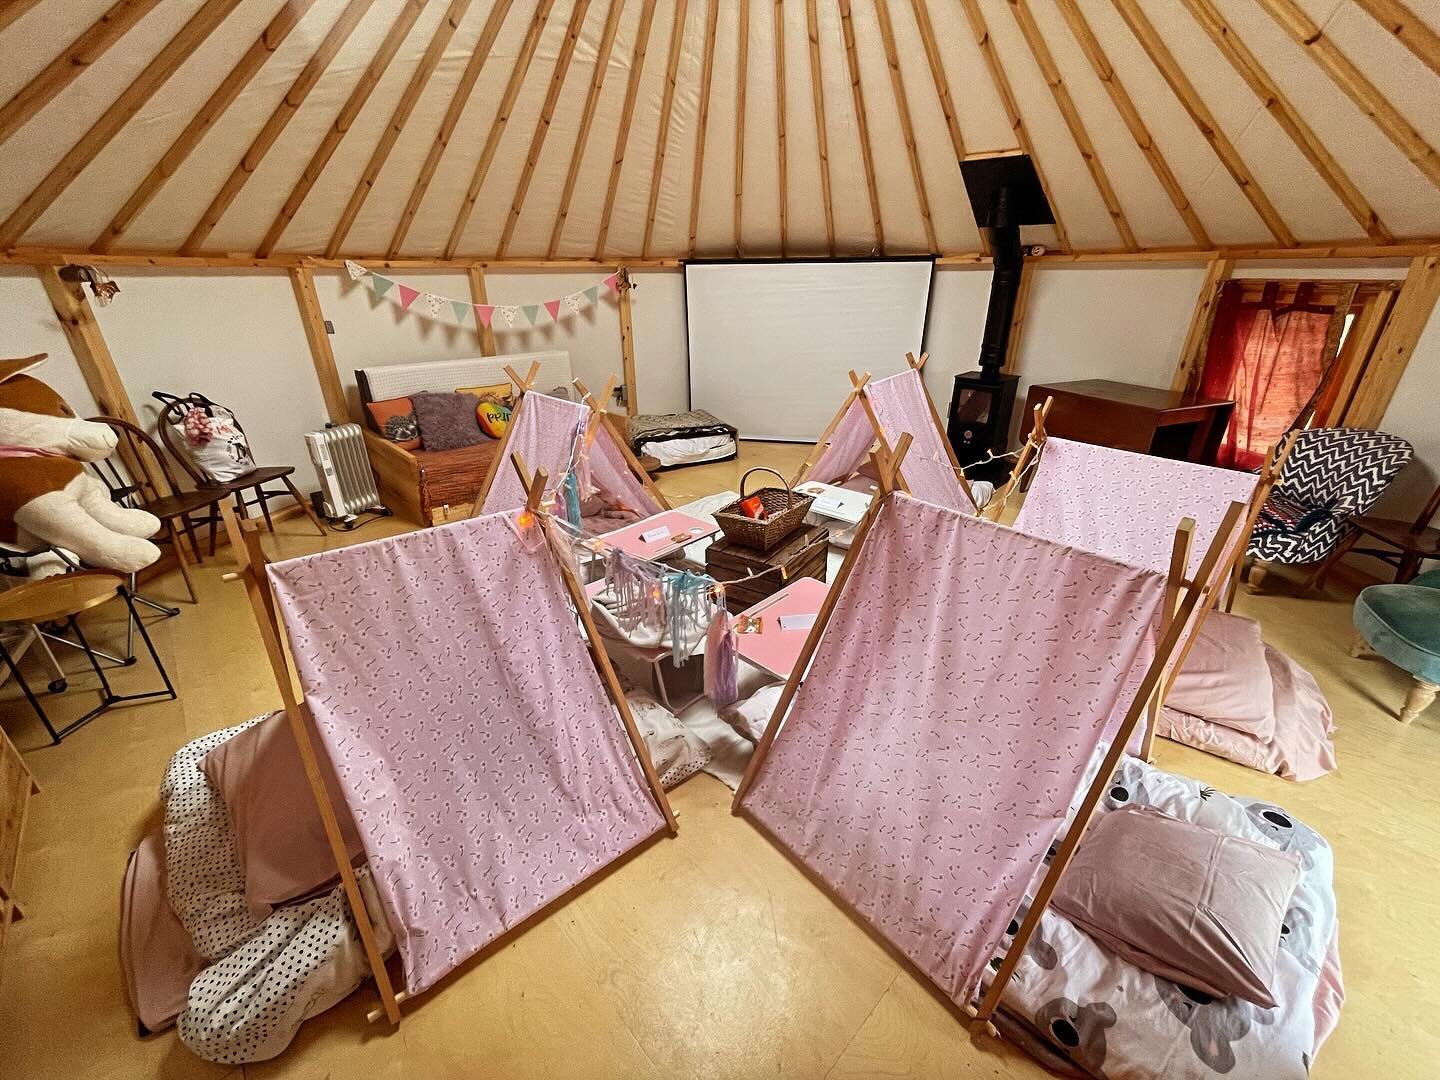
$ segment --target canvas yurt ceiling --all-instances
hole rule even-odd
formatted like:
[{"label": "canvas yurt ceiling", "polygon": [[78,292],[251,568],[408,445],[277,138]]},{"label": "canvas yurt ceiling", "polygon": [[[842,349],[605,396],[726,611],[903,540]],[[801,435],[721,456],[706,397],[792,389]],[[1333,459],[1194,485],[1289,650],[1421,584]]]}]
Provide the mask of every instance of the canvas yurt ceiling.
[{"label": "canvas yurt ceiling", "polygon": [[983,246],[966,200],[957,159],[1021,149],[1035,156],[1059,221],[1027,237],[1065,251],[1116,251],[1434,241],[1440,228],[1440,6],[1433,0],[522,0],[5,0],[0,5],[0,248],[76,252],[558,259],[980,252]]}]

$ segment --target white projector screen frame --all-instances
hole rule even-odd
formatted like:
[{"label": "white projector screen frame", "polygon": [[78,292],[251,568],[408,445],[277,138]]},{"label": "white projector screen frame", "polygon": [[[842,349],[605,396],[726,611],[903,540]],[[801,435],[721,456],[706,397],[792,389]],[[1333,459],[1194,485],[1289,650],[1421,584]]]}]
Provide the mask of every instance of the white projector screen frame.
[{"label": "white projector screen frame", "polygon": [[905,352],[920,353],[925,333],[934,260],[924,259],[685,263],[685,276],[691,408],[704,409],[739,428],[742,439],[813,442],[822,432],[850,388],[848,370],[869,371],[878,379],[903,369]]}]

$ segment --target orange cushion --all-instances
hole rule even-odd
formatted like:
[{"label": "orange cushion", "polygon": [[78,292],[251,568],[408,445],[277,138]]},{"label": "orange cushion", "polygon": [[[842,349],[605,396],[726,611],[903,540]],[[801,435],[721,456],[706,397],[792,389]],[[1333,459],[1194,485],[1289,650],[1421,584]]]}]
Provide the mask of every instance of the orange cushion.
[{"label": "orange cushion", "polygon": [[482,430],[486,435],[497,439],[503,436],[507,428],[511,413],[511,409],[490,400],[482,400],[477,407],[477,419]]},{"label": "orange cushion", "polygon": [[405,450],[421,449],[422,443],[411,397],[401,397],[367,404],[367,408],[376,429],[383,437]]}]

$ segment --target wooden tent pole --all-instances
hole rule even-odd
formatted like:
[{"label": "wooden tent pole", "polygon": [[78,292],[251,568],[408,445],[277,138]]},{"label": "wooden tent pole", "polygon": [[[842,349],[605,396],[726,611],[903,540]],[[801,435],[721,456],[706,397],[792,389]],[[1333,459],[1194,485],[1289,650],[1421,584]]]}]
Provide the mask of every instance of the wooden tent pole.
[{"label": "wooden tent pole", "polygon": [[514,368],[507,364],[502,368],[517,390],[518,397],[500,444],[473,503],[471,517],[479,516],[501,468],[510,456],[509,448],[513,431],[517,428],[525,402],[525,398],[539,372],[539,361],[532,361],[528,374],[522,377]]},{"label": "wooden tent pole", "polygon": [[[1162,639],[1175,616],[1182,588],[1194,591],[1202,587],[1201,583],[1195,582],[1185,585],[1196,525],[1195,519],[1187,516],[1178,524],[1172,543],[1172,553],[1166,582],[1160,627]],[[1161,708],[1173,678],[1173,671],[1171,678],[1162,681],[1149,701],[1146,712],[1146,727],[1141,746],[1141,759],[1153,763],[1152,750]]]},{"label": "wooden tent pole", "polygon": [[[875,435],[885,461],[895,461],[892,449],[865,390],[870,378],[868,371],[862,378],[852,369],[849,374],[856,396],[865,412]],[[909,490],[900,474],[897,466],[894,476],[894,486],[909,495]]]},{"label": "wooden tent pole", "polygon": [[923,353],[917,362],[911,353],[906,352],[907,363],[919,380],[922,395],[927,405],[941,443],[945,450],[949,464],[963,493],[970,503],[976,514],[980,514],[980,509],[969,481],[962,469],[946,431],[943,421],[923,379],[923,369],[929,358],[929,353]]},{"label": "wooden tent pole", "polygon": [[[1102,797],[1107,790],[1125,748],[1151,697],[1155,693],[1170,658],[1180,644],[1195,605],[1201,601],[1202,589],[1191,589],[1187,593],[1146,672],[1119,730],[1112,740],[1109,749],[1044,878],[1034,894],[1029,911],[1007,950],[1005,958],[977,1010],[976,1019],[987,1023],[995,1012],[1010,980],[1053,895],[1061,876],[1071,860]],[[1195,580],[1206,581],[1214,571],[1226,542],[1244,514],[1245,504],[1237,502],[1231,504],[1208,549]]]},{"label": "wooden tent pole", "polygon": [[1031,431],[1018,457],[1010,477],[993,495],[981,515],[990,520],[997,520],[1014,488],[1023,477],[1035,453],[1043,447],[1046,437],[1044,424],[1053,403],[1053,397],[1047,397],[1043,403],[1034,407],[1034,418]]},{"label": "wooden tent pole", "polygon": [[799,469],[794,484],[798,484],[804,481],[816,462],[823,453],[826,446],[856,398],[858,391],[853,387],[844,400],[841,406],[823,431]]},{"label": "wooden tent pole", "polygon": [[308,730],[308,708],[297,699],[281,643],[280,627],[266,581],[262,577],[264,561],[257,533],[251,532],[248,539],[230,504],[222,502],[220,509],[263,645],[281,698],[342,884],[374,978],[384,1014],[393,1026],[401,1021],[398,1004],[372,922],[349,857],[348,850],[320,770],[318,756]]},{"label": "wooden tent pole", "polygon": [[607,435],[613,442],[640,484],[656,504],[664,510],[672,509],[668,500],[654,484],[625,439],[621,437],[608,420],[608,410],[604,403],[609,401],[616,384],[616,380],[612,372],[598,404],[579,378],[573,380],[574,384],[595,413],[600,425],[607,429]]}]

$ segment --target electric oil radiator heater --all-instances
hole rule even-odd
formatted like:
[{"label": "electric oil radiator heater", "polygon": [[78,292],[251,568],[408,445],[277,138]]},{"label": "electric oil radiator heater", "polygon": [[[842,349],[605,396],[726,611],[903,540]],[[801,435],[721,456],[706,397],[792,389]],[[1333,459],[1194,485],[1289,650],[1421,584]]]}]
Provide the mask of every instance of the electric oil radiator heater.
[{"label": "electric oil radiator heater", "polygon": [[345,532],[360,525],[359,515],[367,513],[388,517],[392,512],[382,504],[366,450],[362,429],[358,424],[346,423],[307,433],[304,438],[320,484],[318,511],[330,521],[331,526]]}]

